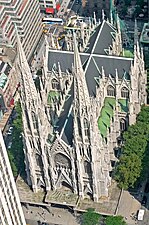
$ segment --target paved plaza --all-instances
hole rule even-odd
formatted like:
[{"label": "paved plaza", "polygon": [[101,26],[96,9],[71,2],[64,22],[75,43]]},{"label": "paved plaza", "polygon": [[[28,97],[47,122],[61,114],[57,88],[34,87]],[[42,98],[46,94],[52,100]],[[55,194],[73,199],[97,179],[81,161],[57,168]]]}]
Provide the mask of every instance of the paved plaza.
[{"label": "paved plaza", "polygon": [[136,216],[138,211],[141,207],[141,203],[136,199],[127,191],[123,191],[120,202],[118,209],[118,213],[116,214],[121,215],[125,218],[125,219],[128,224],[129,225],[131,225],[138,224],[137,219],[134,218],[134,216]]},{"label": "paved plaza", "polygon": [[24,205],[23,208],[23,209],[25,217],[29,223],[29,225],[36,225],[41,223],[39,222],[46,222],[50,224],[63,225],[79,225],[79,224],[74,216],[68,210],[59,208],[50,207],[47,209],[42,207],[34,206],[28,206],[27,209]]}]

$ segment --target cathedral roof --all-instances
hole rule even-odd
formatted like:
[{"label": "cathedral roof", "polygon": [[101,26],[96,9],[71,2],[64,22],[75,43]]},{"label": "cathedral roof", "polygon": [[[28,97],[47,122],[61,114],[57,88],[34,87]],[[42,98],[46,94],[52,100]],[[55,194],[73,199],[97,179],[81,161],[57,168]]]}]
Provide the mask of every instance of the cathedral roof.
[{"label": "cathedral roof", "polygon": [[89,49],[86,51],[85,52],[96,54],[98,54],[107,55],[106,51],[110,46],[111,45],[112,47],[112,41],[115,37],[116,29],[106,21],[102,21],[104,22],[100,26],[99,25],[95,31],[94,35],[92,35],[89,41]]},{"label": "cathedral roof", "polygon": [[[116,68],[118,73],[119,79],[123,79],[124,75],[129,74],[131,63],[133,59],[132,58],[128,58],[116,56],[107,55],[105,49],[108,49],[112,43],[112,39],[114,38],[115,29],[111,25],[104,21],[103,23],[99,25],[95,32],[91,37],[89,43],[88,49],[84,52],[80,52],[81,61],[85,72],[86,81],[90,96],[95,96],[96,92],[96,87],[98,83],[101,76],[102,66],[105,72],[105,76],[109,76],[109,74],[114,78],[116,74]],[[61,114],[56,124],[55,128],[59,133],[60,136],[65,143],[72,146],[73,134],[73,112],[72,108],[73,96],[73,88],[71,88],[69,95],[70,95],[65,102],[64,106],[64,110]],[[55,66],[57,67],[59,62],[62,72],[66,72],[66,70],[72,73],[72,66],[74,62],[74,52],[67,51],[55,50],[50,49],[48,56],[48,70],[51,71]],[[129,76],[125,76],[126,79],[129,79]],[[109,123],[109,121],[107,120],[104,122]],[[103,131],[104,133],[104,128]]]},{"label": "cathedral roof", "polygon": [[73,85],[72,83],[72,87],[70,91],[67,96],[66,100],[64,104],[64,110],[62,111],[58,120],[55,127],[55,130],[58,131],[63,141],[69,145],[72,146],[73,134],[73,121],[72,108],[72,104],[74,96],[74,90]]},{"label": "cathedral roof", "polygon": [[[85,73],[87,84],[89,91],[90,95],[94,97],[97,83],[96,78],[100,78],[101,74],[102,65],[105,71],[105,76],[109,76],[109,74],[113,77],[115,77],[115,71],[117,68],[118,74],[120,79],[122,79],[125,73],[129,73],[131,63],[132,59],[123,57],[113,56],[102,55],[85,53],[80,53],[81,59]],[[70,71],[72,70],[72,66],[74,59],[74,53],[72,52],[64,51],[50,50],[49,53],[48,63],[48,67],[49,71],[51,71],[53,67],[54,63],[57,67],[58,62],[60,63],[62,72],[66,72],[66,70]]]}]

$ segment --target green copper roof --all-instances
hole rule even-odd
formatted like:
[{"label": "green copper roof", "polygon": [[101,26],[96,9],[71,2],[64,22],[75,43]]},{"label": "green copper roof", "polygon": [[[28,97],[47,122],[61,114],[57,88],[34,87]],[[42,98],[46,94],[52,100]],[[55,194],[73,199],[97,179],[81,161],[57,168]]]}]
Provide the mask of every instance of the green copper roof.
[{"label": "green copper roof", "polygon": [[55,98],[58,99],[59,97],[59,92],[55,91],[50,91],[48,95],[48,99],[47,100],[48,104],[51,104],[51,101],[55,99]]},{"label": "green copper roof", "polygon": [[126,112],[127,113],[129,108],[128,107],[128,99],[119,99],[118,101],[120,105],[121,109],[121,112]]},{"label": "green copper roof", "polygon": [[98,127],[102,136],[105,137],[107,136],[107,128],[104,124],[101,117],[99,117],[98,122]]},{"label": "green copper roof", "polygon": [[113,109],[109,106],[104,106],[101,111],[101,115],[102,117],[104,113],[105,115],[105,113],[110,117],[114,116],[113,115]]},{"label": "green copper roof", "polygon": [[102,136],[102,137],[106,137],[107,135],[107,128],[111,127],[110,126],[110,123],[111,119],[113,116],[114,111],[114,107],[116,103],[116,102],[115,98],[107,97],[105,99],[103,108],[101,110],[100,117],[98,119],[98,127]]},{"label": "green copper roof", "polygon": [[133,58],[134,57],[133,53],[129,50],[124,50],[123,54],[124,52],[124,55],[122,56],[129,58]]},{"label": "green copper roof", "polygon": [[109,116],[104,108],[104,106],[101,112],[101,116],[103,119],[103,123],[108,127],[110,127],[110,116]]}]

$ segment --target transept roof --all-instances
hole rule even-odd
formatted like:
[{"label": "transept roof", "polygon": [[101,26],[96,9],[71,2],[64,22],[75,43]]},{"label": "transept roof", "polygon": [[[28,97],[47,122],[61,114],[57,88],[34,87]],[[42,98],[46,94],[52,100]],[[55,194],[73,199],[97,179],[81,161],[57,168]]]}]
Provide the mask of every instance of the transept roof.
[{"label": "transept roof", "polygon": [[[100,81],[102,68],[104,68],[106,78],[110,75],[114,79],[116,75],[116,71],[117,69],[119,79],[121,79],[125,76],[126,79],[130,79],[124,75],[129,74],[131,63],[133,60],[133,58],[128,58],[117,56],[107,55],[105,50],[109,48],[112,44],[112,40],[114,39],[115,35],[115,28],[107,22],[103,21],[96,29],[89,41],[89,45],[87,47],[85,52],[80,52],[81,61],[84,69],[85,73],[86,80],[89,93],[90,96],[96,96],[96,91],[97,81]],[[67,144],[72,146],[73,136],[73,112],[72,108],[73,96],[73,84],[69,94],[71,96],[65,101],[64,108],[59,117],[55,126],[56,131],[58,131],[61,138]],[[48,55],[48,70],[51,71],[55,66],[58,67],[58,63],[60,63],[61,71],[64,72],[68,71],[72,73],[72,66],[74,62],[74,52],[58,50],[54,50],[50,49]],[[108,113],[113,113],[113,106],[109,106],[105,105],[105,107],[101,113],[107,113],[104,122],[103,119],[102,114],[99,118],[98,122],[100,125],[100,131],[105,138],[107,131],[107,127],[109,125],[112,115]],[[120,101],[121,108],[122,112],[126,110],[126,104]],[[109,104],[109,102],[104,102]]]}]

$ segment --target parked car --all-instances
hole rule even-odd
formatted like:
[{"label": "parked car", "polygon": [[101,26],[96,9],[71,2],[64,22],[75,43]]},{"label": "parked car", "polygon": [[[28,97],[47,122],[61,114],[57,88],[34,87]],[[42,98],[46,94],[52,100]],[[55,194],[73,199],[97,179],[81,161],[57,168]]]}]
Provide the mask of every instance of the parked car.
[{"label": "parked car", "polygon": [[12,145],[12,142],[9,142],[8,147],[6,148],[10,149]]},{"label": "parked car", "polygon": [[11,125],[9,128],[9,131],[12,131],[13,129],[13,127]]},{"label": "parked car", "polygon": [[149,192],[149,183],[146,183],[144,192],[147,193]]},{"label": "parked car", "polygon": [[144,207],[146,205],[147,201],[147,197],[145,196],[144,195],[141,203]]}]

